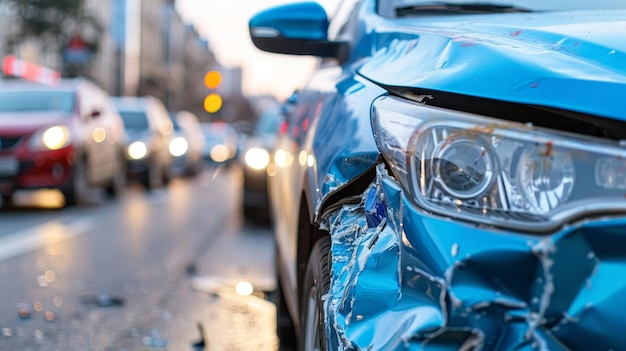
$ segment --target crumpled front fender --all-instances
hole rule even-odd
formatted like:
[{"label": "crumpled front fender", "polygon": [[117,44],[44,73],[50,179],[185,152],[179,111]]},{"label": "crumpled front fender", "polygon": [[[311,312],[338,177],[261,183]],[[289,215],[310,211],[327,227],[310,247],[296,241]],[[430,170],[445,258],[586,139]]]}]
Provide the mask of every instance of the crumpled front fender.
[{"label": "crumpled front fender", "polygon": [[620,279],[626,271],[624,248],[626,244],[626,218],[608,218],[580,222],[550,235],[540,236],[476,226],[423,213],[415,207],[381,165],[377,170],[377,178],[364,194],[360,204],[344,207],[329,218],[332,241],[333,264],[330,290],[325,300],[329,349],[358,350],[626,350],[626,334],[620,331],[626,323],[626,305],[621,301],[626,292],[626,280]]}]

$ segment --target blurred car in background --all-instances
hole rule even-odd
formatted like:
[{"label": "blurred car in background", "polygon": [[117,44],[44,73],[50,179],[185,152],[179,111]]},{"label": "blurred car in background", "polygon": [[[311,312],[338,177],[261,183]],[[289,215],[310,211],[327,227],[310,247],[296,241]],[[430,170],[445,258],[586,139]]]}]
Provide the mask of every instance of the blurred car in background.
[{"label": "blurred car in background", "polygon": [[125,145],[124,129],[121,118],[114,107],[108,94],[94,83],[82,78],[62,79],[58,84],[49,85],[19,80],[0,80],[0,191],[4,205],[11,205],[14,191],[26,189],[58,189],[65,196],[65,206],[85,203],[88,187],[103,187],[112,197],[120,194],[126,186],[124,149]]},{"label": "blurred car in background", "polygon": [[270,220],[269,211],[269,202],[267,186],[268,173],[272,174],[277,170],[273,160],[274,147],[279,126],[282,119],[281,104],[272,96],[253,96],[249,98],[255,114],[253,131],[241,143],[242,152],[243,182],[243,198],[242,202],[244,217],[250,219],[260,221],[266,221]]},{"label": "blurred car in background", "polygon": [[174,134],[169,146],[169,151],[173,158],[173,163],[172,165],[174,174],[183,176],[194,175],[200,172],[204,164],[203,155],[206,141],[197,116],[189,111],[180,111],[171,116]]},{"label": "blurred car in background", "polygon": [[172,176],[172,156],[169,151],[170,143],[173,138],[173,126],[167,110],[161,100],[152,96],[143,96],[141,97],[114,97],[113,101],[123,120],[126,134],[127,179],[131,181],[138,181],[148,190],[168,184]]},{"label": "blurred car in background", "polygon": [[311,1],[279,5],[256,14],[248,23],[254,45],[271,53],[318,56],[319,64],[297,95],[275,146],[276,175],[269,178],[277,268],[276,317],[281,350],[296,338],[298,350],[553,350],[626,350],[626,306],[621,298],[625,295],[626,191],[626,2],[611,0],[509,0],[506,4],[468,1],[378,0],[349,0],[340,2],[330,21],[322,5]]},{"label": "blurred car in background", "polygon": [[229,165],[237,161],[239,141],[239,136],[235,128],[230,124],[223,122],[212,122],[210,123],[201,123],[201,129],[205,141],[203,153],[203,158],[206,164],[211,166],[222,165]]}]

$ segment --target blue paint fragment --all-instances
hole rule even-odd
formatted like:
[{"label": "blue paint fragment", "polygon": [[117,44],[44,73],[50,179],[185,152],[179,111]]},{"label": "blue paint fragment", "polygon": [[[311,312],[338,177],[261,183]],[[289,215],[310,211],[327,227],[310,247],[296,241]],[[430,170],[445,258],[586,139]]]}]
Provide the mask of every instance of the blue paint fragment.
[{"label": "blue paint fragment", "polygon": [[367,223],[369,227],[374,228],[378,226],[386,216],[386,207],[385,203],[381,198],[377,189],[377,187],[371,187],[367,193],[365,201],[365,208]]}]

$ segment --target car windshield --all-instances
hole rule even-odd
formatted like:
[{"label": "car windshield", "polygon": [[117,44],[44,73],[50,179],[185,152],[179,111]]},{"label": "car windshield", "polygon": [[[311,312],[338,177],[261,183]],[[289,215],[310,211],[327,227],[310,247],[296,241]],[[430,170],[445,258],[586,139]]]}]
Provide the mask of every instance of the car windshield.
[{"label": "car windshield", "polygon": [[223,143],[225,137],[214,134],[204,134],[205,142],[206,140],[207,145],[214,145],[218,144]]},{"label": "car windshield", "polygon": [[276,132],[281,119],[280,116],[280,111],[271,109],[273,110],[264,111],[260,114],[255,130],[257,133],[268,134],[273,134]]},{"label": "car windshield", "polygon": [[74,93],[65,91],[64,92],[54,91],[4,91],[0,93],[0,112],[53,112],[72,113],[74,105]]},{"label": "car windshield", "polygon": [[543,11],[552,10],[600,9],[624,8],[624,0],[618,0],[576,1],[568,0],[528,0],[498,1],[490,2],[482,1],[452,0],[439,2],[435,1],[403,0],[395,0],[395,9],[401,9],[405,14],[410,9],[415,9],[416,12],[423,11],[429,11],[436,7],[441,9],[447,7],[454,11],[461,7],[468,12],[473,12],[472,7],[475,11],[486,12],[509,12],[517,10]]},{"label": "car windshield", "polygon": [[145,130],[149,129],[149,124],[147,116],[145,111],[130,111],[120,110],[119,112],[122,118],[124,125],[127,130]]}]

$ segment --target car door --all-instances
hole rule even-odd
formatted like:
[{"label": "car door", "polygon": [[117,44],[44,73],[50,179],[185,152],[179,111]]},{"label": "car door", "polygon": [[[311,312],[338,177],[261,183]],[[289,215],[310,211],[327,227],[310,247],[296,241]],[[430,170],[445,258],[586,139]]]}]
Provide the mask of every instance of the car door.
[{"label": "car door", "polygon": [[124,159],[121,155],[123,142],[123,122],[113,107],[108,94],[98,87],[93,86],[93,96],[95,111],[100,111],[99,115],[95,117],[96,123],[96,128],[92,136],[99,148],[102,155],[100,170],[111,179],[120,165],[120,160]]},{"label": "car door", "polygon": [[115,164],[115,144],[108,141],[112,127],[108,125],[106,100],[103,102],[99,91],[93,87],[84,84],[78,92],[78,96],[80,103],[80,119],[82,126],[81,130],[84,156],[87,162],[87,174],[92,184],[100,184],[110,179],[113,173]]},{"label": "car door", "polygon": [[147,112],[149,115],[153,137],[154,149],[156,152],[157,161],[162,170],[169,171],[171,157],[169,151],[169,143],[172,137],[173,130],[173,126],[166,109],[162,102],[155,98],[150,98],[149,100]]}]

